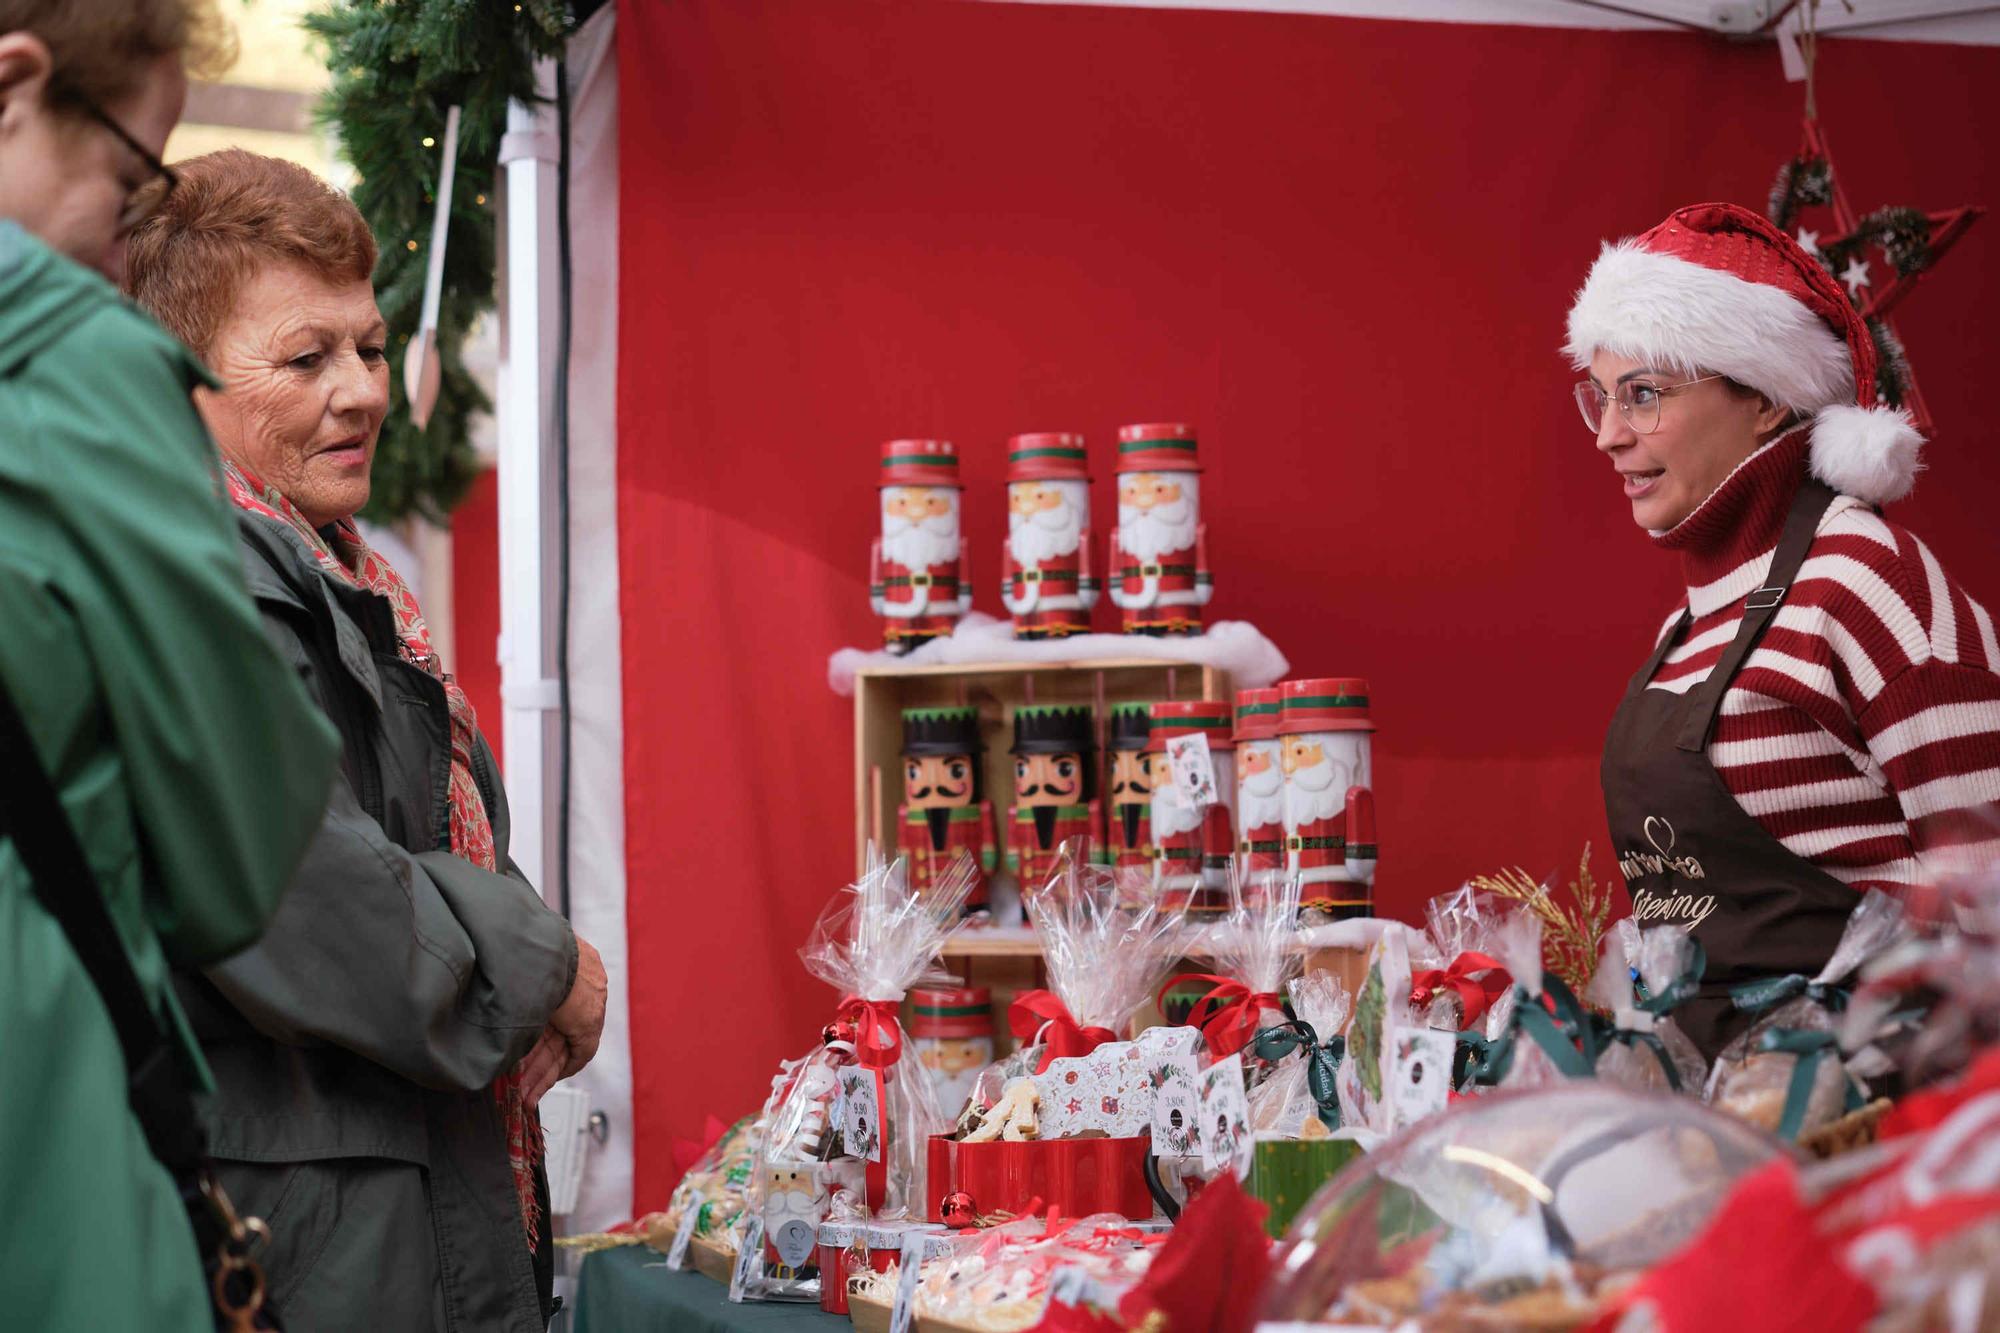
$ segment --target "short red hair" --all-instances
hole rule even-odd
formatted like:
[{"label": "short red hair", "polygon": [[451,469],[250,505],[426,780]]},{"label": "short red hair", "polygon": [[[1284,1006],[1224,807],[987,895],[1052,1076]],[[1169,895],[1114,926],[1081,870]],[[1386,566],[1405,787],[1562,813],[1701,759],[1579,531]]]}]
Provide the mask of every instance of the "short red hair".
[{"label": "short red hair", "polygon": [[365,220],[349,198],[301,165],[229,148],[174,165],[180,181],[159,212],[135,229],[129,239],[125,281],[132,297],[170,332],[201,356],[206,356],[213,338],[232,312],[246,280],[274,262],[301,266],[330,283],[345,284],[370,279],[377,257],[376,243]]}]

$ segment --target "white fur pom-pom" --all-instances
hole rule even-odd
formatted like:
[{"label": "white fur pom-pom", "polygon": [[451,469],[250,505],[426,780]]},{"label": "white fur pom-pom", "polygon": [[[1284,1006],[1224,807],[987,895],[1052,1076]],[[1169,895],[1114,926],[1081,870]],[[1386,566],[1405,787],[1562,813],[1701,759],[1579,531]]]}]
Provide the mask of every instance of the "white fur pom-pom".
[{"label": "white fur pom-pom", "polygon": [[1884,406],[1867,408],[1851,405],[1825,407],[1815,416],[1810,451],[1810,465],[1813,475],[1837,491],[1877,505],[1901,499],[1908,494],[1922,465],[1918,456],[1924,441],[1906,410]]}]

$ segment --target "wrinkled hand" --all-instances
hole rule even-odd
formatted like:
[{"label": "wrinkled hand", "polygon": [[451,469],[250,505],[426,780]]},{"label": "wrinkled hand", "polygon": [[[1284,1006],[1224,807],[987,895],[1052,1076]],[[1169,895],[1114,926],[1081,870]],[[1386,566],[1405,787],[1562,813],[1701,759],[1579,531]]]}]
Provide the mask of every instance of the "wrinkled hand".
[{"label": "wrinkled hand", "polygon": [[578,969],[569,995],[552,1015],[538,1041],[519,1066],[525,1101],[532,1108],[556,1082],[582,1070],[596,1054],[604,1022],[608,982],[601,958],[594,947],[578,935]]}]

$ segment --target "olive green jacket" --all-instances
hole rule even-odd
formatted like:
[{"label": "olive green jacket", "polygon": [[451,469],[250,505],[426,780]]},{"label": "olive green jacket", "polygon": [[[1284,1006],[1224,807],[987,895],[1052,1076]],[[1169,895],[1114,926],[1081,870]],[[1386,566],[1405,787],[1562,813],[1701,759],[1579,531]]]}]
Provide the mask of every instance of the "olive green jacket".
[{"label": "olive green jacket", "polygon": [[[57,787],[142,984],[155,996],[163,1024],[180,1035],[196,1085],[209,1082],[167,981],[169,967],[210,965],[248,946],[263,929],[320,821],[337,751],[334,732],[269,642],[244,585],[232,512],[221,495],[215,454],[188,396],[205,375],[189,354],[97,277],[0,221],[0,682],[14,698]],[[0,836],[0,1247],[8,1327],[201,1331],[212,1327],[191,1231],[168,1174],[153,1160],[127,1102],[123,1056],[98,994],[55,920],[41,909],[13,843]]]}]

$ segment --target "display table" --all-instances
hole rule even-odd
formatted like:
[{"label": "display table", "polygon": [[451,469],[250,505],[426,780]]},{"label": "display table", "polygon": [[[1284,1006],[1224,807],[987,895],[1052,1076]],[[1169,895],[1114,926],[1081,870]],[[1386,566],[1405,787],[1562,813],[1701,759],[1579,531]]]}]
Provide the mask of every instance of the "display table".
[{"label": "display table", "polygon": [[663,1255],[643,1245],[594,1252],[584,1260],[578,1282],[574,1326],[577,1333],[733,1333],[737,1330],[845,1330],[852,1333],[851,1321],[823,1313],[816,1305],[785,1303],[729,1303],[724,1286],[694,1271],[671,1272],[664,1265]]}]

